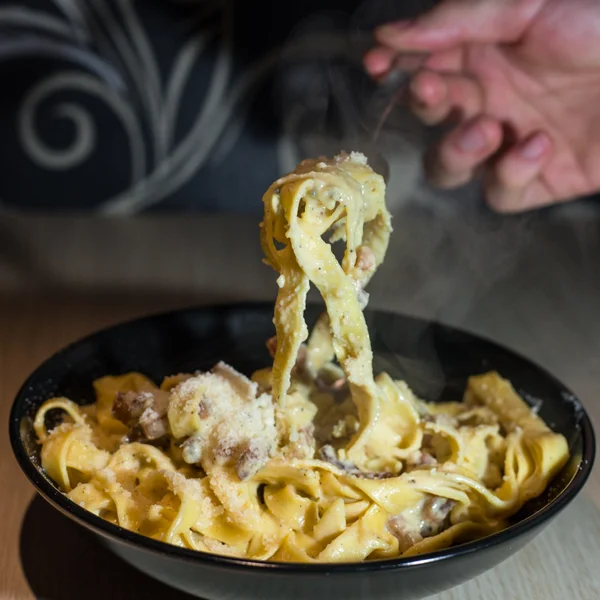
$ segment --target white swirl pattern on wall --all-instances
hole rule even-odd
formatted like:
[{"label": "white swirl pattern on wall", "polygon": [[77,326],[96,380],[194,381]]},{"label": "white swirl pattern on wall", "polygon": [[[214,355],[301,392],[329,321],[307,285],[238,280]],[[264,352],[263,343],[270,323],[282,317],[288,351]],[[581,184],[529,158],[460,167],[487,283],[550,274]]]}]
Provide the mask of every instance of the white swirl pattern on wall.
[{"label": "white swirl pattern on wall", "polygon": [[[75,133],[68,148],[53,148],[42,138],[35,125],[39,107],[57,93],[67,90],[84,92],[101,100],[121,122],[129,143],[131,160],[131,186],[116,197],[106,200],[101,210],[115,214],[127,214],[161,201],[167,194],[185,183],[201,166],[213,147],[227,119],[223,106],[233,106],[224,100],[230,83],[231,47],[231,3],[226,0],[210,0],[203,4],[201,17],[207,18],[214,13],[221,13],[219,53],[204,102],[186,138],[175,144],[174,132],[179,103],[194,64],[202,53],[209,32],[197,32],[183,45],[174,61],[170,76],[164,89],[150,42],[136,13],[134,0],[99,0],[84,3],[76,0],[52,0],[65,19],[30,7],[11,6],[0,8],[0,26],[25,30],[25,34],[4,42],[4,58],[11,49],[14,56],[46,52],[65,58],[82,69],[53,73],[35,84],[28,92],[17,115],[19,140],[28,157],[40,168],[57,171],[71,170],[91,158],[96,148],[97,128],[93,116],[86,107],[70,102],[59,103],[53,110],[54,117],[71,120]],[[96,33],[92,50],[90,28],[93,24],[106,35],[104,40]],[[110,77],[117,63],[120,77]],[[149,165],[146,156],[152,157]],[[151,185],[152,193],[146,193]]]},{"label": "white swirl pattern on wall", "polygon": [[[229,0],[208,0],[197,4],[193,27],[171,63],[164,85],[149,35],[138,15],[135,0],[52,0],[48,11],[15,5],[0,8],[0,28],[18,32],[0,42],[1,59],[31,55],[52,56],[72,64],[74,68],[49,74],[29,88],[17,114],[17,130],[19,141],[28,158],[39,168],[57,172],[75,169],[93,158],[100,133],[89,109],[77,103],[56,100],[57,95],[69,91],[83,92],[103,102],[119,120],[128,140],[131,165],[130,186],[115,196],[104,200],[99,208],[102,213],[117,215],[133,213],[159,203],[183,186],[211,157],[218,162],[233,148],[243,128],[250,98],[260,84],[280,63],[279,49],[274,49],[234,80],[232,76],[233,50],[233,2]],[[194,68],[209,44],[216,42],[217,52],[211,59],[211,72],[204,84],[205,91],[202,105],[198,107],[194,122],[179,140],[175,135],[180,106]],[[58,103],[51,110],[53,118],[70,120],[74,131],[67,147],[57,148],[46,141],[36,125],[41,105],[52,106],[53,101]],[[295,134],[292,122],[283,129],[277,145],[284,172],[300,156],[291,137]],[[298,120],[297,110],[290,113],[293,120]],[[318,55],[319,48],[307,52]],[[193,2],[177,1],[192,6]]]},{"label": "white swirl pattern on wall", "polygon": [[[355,119],[344,116],[340,138],[328,136],[325,112],[338,95],[329,59],[343,59],[360,69],[360,54],[340,28],[312,27],[312,18],[288,39],[275,42],[240,70],[235,68],[234,50],[246,52],[234,30],[234,0],[169,0],[186,7],[185,23],[164,25],[181,33],[174,56],[163,64],[165,58],[140,11],[151,5],[134,0],[53,0],[38,4],[46,9],[14,4],[0,8],[0,61],[37,55],[59,59],[61,65],[44,74],[27,90],[16,114],[16,140],[33,166],[51,173],[69,173],[97,159],[99,145],[116,144],[97,120],[99,116],[82,101],[81,94],[107,107],[126,136],[129,165],[128,183],[112,197],[101,198],[96,210],[108,215],[128,215],[165,203],[201,170],[220,165],[232,155],[248,121],[253,99],[270,76],[281,70],[294,85],[284,91],[271,152],[278,172],[289,172],[304,154],[330,153],[341,141],[352,145],[358,134]],[[200,86],[203,96],[182,128],[182,110],[193,83]],[[40,113],[60,121],[62,146],[41,125]],[[329,80],[315,90],[312,86],[320,78]],[[288,65],[304,63],[296,73]],[[347,104],[354,99],[354,92],[342,100]],[[267,172],[265,182],[277,174]],[[65,131],[72,132],[65,144]],[[170,4],[156,4],[161,10]],[[105,160],[110,169],[112,158]],[[357,106],[350,107],[355,115]]]}]

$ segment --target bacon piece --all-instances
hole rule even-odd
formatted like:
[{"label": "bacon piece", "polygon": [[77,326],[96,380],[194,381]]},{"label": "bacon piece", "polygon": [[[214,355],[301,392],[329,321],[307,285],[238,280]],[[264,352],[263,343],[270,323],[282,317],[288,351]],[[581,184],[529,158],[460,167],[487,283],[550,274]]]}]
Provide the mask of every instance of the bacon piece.
[{"label": "bacon piece", "polygon": [[399,542],[399,552],[403,553],[423,539],[420,533],[411,529],[405,519],[400,515],[389,518],[387,525],[388,530]]},{"label": "bacon piece", "polygon": [[145,436],[149,440],[156,440],[166,435],[168,431],[166,419],[164,416],[162,417],[152,408],[147,408],[141,416],[139,420],[139,424]]},{"label": "bacon piece", "polygon": [[362,245],[357,248],[356,257],[356,266],[359,270],[367,272],[373,271],[376,267],[376,259],[375,255],[373,251],[370,247]]},{"label": "bacon piece", "polygon": [[421,528],[420,533],[424,538],[436,535],[445,529],[445,523],[452,509],[455,505],[455,501],[443,497],[431,496],[424,502],[421,514]]},{"label": "bacon piece", "polygon": [[412,455],[407,458],[406,463],[407,468],[413,468],[423,466],[432,466],[437,464],[436,458],[430,454],[420,451],[415,451]]},{"label": "bacon piece", "polygon": [[333,395],[336,401],[343,401],[349,393],[349,388],[347,379],[343,371],[334,365],[327,365],[321,369],[320,369],[315,379],[315,385],[319,391]]},{"label": "bacon piece", "polygon": [[236,473],[241,481],[246,481],[256,474],[264,465],[268,461],[269,450],[265,443],[258,439],[251,439],[246,450],[242,452],[237,462],[236,469]]},{"label": "bacon piece", "polygon": [[[299,348],[295,364],[292,370],[292,375],[302,377],[308,373],[306,371],[308,354],[306,345],[302,344]],[[267,340],[266,345],[267,348],[271,357],[274,358],[277,350],[277,337],[273,336]]]},{"label": "bacon piece", "polygon": [[450,513],[455,504],[455,501],[442,497],[432,496],[424,502],[422,513],[422,521],[437,528],[438,528]]},{"label": "bacon piece", "polygon": [[341,377],[331,382],[327,380],[327,378],[320,375],[315,378],[315,383],[319,391],[335,394],[338,394],[343,391],[347,391],[347,381],[345,377]]},{"label": "bacon piece", "polygon": [[198,414],[200,418],[204,420],[210,417],[211,411],[211,402],[206,398],[200,402],[198,408]]},{"label": "bacon piece", "polygon": [[166,417],[170,395],[166,392],[158,389],[151,391],[117,393],[113,405],[112,410],[115,417],[126,425],[135,433],[134,437],[142,439],[155,440],[167,435],[168,429]]},{"label": "bacon piece", "polygon": [[145,392],[139,393],[131,391],[123,393],[119,392],[116,394],[112,409],[114,416],[120,421],[129,426],[136,425],[143,413],[150,405],[151,399],[151,395]]},{"label": "bacon piece", "polygon": [[324,461],[329,463],[343,471],[347,474],[353,476],[368,479],[386,479],[394,476],[394,474],[389,472],[374,472],[362,471],[353,463],[349,461],[343,461],[339,459],[335,450],[331,445],[325,445],[319,449],[320,458]]},{"label": "bacon piece", "polygon": [[419,530],[415,529],[415,524],[410,524],[402,514],[390,517],[387,523],[387,530],[398,539],[400,553],[404,552],[417,543],[424,539],[438,534],[445,530],[449,525],[448,518],[451,511],[455,504],[454,501],[446,498],[434,496],[429,496],[424,502],[421,510]]},{"label": "bacon piece", "polygon": [[270,338],[269,338],[266,343],[267,350],[268,350],[271,357],[272,358],[274,358],[276,353],[277,345],[277,338],[278,337],[274,336]]}]

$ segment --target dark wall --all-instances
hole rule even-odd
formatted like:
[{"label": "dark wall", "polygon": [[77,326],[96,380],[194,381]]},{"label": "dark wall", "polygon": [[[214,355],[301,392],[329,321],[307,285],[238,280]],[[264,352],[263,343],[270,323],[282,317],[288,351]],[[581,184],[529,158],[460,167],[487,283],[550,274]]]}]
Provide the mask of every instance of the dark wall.
[{"label": "dark wall", "polygon": [[4,208],[23,211],[90,210],[121,214],[143,211],[232,211],[259,214],[261,193],[272,180],[305,154],[335,148],[336,140],[363,137],[362,114],[374,86],[362,72],[359,56],[369,43],[368,32],[375,23],[416,12],[429,3],[422,1],[305,0],[260,2],[242,0],[5,0],[0,2],[0,157],[0,201]]}]

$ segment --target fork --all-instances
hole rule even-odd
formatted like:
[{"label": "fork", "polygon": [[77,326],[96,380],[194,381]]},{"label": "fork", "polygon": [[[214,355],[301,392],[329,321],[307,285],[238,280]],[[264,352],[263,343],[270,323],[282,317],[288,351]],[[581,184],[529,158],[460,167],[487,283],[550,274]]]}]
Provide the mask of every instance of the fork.
[{"label": "fork", "polygon": [[414,72],[418,70],[423,66],[430,55],[427,53],[403,53],[397,55],[390,69],[383,79],[379,80],[379,85],[375,97],[384,99],[384,106],[375,128],[372,138],[372,142],[376,142],[399,97],[404,93]]}]

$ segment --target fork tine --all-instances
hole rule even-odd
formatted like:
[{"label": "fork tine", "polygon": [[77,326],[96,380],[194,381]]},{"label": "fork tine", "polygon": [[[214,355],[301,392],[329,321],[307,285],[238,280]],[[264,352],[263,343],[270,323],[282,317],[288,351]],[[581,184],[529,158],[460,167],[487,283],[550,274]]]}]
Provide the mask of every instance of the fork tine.
[{"label": "fork tine", "polygon": [[385,77],[379,81],[377,95],[386,100],[385,104],[374,131],[372,139],[375,142],[378,138],[388,118],[392,111],[400,93],[404,91],[415,71],[420,70],[430,55],[426,53],[409,53],[397,55],[391,68]]}]

